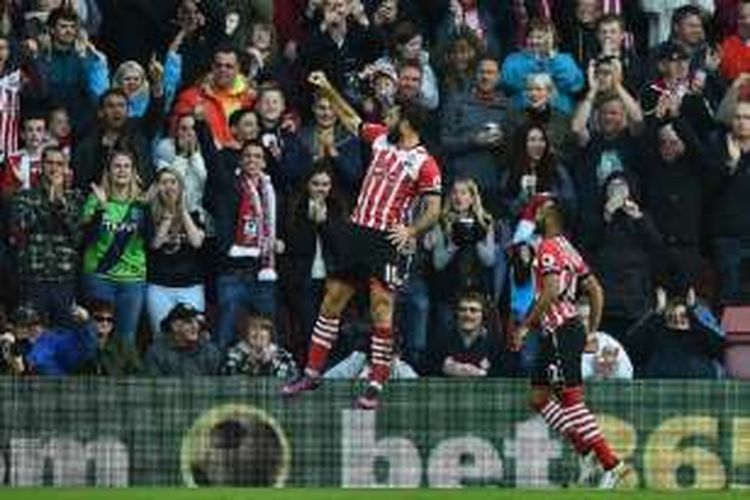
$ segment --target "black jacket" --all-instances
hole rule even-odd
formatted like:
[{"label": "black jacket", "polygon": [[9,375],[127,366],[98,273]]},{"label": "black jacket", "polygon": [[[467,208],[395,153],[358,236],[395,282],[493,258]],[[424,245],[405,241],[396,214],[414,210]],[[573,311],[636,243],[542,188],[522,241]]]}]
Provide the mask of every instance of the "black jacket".
[{"label": "black jacket", "polygon": [[648,310],[653,288],[654,263],[662,239],[647,213],[641,219],[634,219],[619,210],[614,213],[611,221],[604,226],[594,254],[594,263],[606,297],[604,315],[638,319]]},{"label": "black jacket", "polygon": [[665,245],[682,247],[686,246],[697,247],[701,241],[701,233],[704,214],[704,204],[706,173],[708,164],[707,153],[696,137],[687,121],[680,118],[672,122],[675,131],[686,146],[685,152],[671,163],[667,163],[659,156],[657,142],[657,126],[652,129],[647,143],[654,146],[649,153],[648,167],[643,174],[643,184],[645,203],[663,237]]},{"label": "black jacket", "polygon": [[[145,116],[141,118],[129,118],[120,137],[116,143],[114,148],[134,151],[138,161],[138,173],[144,187],[149,185],[153,175],[153,169],[151,151],[151,142],[160,128],[164,102],[164,98],[155,98],[151,97]],[[74,185],[83,192],[88,192],[90,183],[99,182],[112,148],[105,147],[102,143],[102,130],[97,130],[84,138],[74,149],[71,165],[74,170]]]},{"label": "black jacket", "polygon": [[341,252],[346,250],[343,246],[342,240],[347,222],[344,207],[336,201],[329,197],[327,201],[327,219],[321,224],[315,224],[308,216],[309,197],[305,196],[289,209],[290,222],[287,226],[287,234],[284,240],[287,244],[287,253],[290,260],[292,284],[299,284],[304,283],[311,279],[311,270],[316,250],[316,243],[318,235],[321,241],[323,258],[327,270],[332,270],[336,268],[340,258]]},{"label": "black jacket", "polygon": [[697,306],[689,310],[691,329],[687,331],[677,331],[666,327],[663,315],[653,312],[648,315],[629,332],[625,347],[633,362],[637,378],[718,378],[720,374],[717,361],[722,354],[724,342],[723,332],[716,321],[704,306]]},{"label": "black jacket", "polygon": [[606,152],[616,152],[625,174],[638,180],[642,165],[642,140],[626,131],[621,135],[613,139],[606,139],[600,134],[593,134],[586,147],[578,149],[575,160],[571,163],[574,167],[571,173],[573,177],[578,201],[577,205],[578,209],[577,224],[579,240],[587,252],[596,245],[595,237],[599,233],[597,229],[600,224],[601,216],[600,206],[603,207],[602,190],[603,183],[613,172],[600,170],[602,156]]},{"label": "black jacket", "polygon": [[722,139],[720,146],[717,165],[712,168],[711,175],[711,200],[713,201],[711,223],[712,236],[717,237],[750,237],[750,153],[745,153],[740,159],[736,169],[730,170],[727,160],[728,156],[726,144]]}]

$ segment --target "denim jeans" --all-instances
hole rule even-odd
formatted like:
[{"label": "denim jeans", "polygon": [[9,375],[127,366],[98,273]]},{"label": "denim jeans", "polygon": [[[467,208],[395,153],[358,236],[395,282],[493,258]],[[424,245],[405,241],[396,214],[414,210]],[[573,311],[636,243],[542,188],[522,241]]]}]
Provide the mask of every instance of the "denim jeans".
[{"label": "denim jeans", "polygon": [[428,284],[421,276],[414,274],[409,281],[407,287],[399,296],[399,328],[402,333],[404,343],[403,348],[403,356],[404,360],[422,372],[427,361],[428,349],[427,338],[430,315],[430,304]]},{"label": "denim jeans", "polygon": [[153,342],[162,338],[163,334],[160,323],[176,305],[180,303],[186,303],[198,310],[205,312],[205,294],[203,285],[197,285],[186,287],[168,287],[149,283],[147,286],[146,299],[146,305],[148,313]]},{"label": "denim jeans", "polygon": [[48,319],[50,325],[59,326],[64,326],[69,324],[71,320],[71,308],[75,299],[75,285],[73,281],[57,283],[49,282],[22,282],[20,288],[20,302],[23,304],[30,304]]},{"label": "denim jeans", "polygon": [[750,260],[750,243],[739,238],[716,238],[713,242],[715,262],[719,276],[719,298],[722,303],[726,303],[737,302],[742,299],[741,294],[741,266],[743,262]]},{"label": "denim jeans", "polygon": [[247,274],[227,274],[219,276],[217,282],[218,308],[218,318],[215,342],[222,351],[226,351],[235,339],[235,329],[238,313],[243,310],[257,312],[275,319],[276,297],[276,282],[269,281],[259,282],[254,272]]},{"label": "denim jeans", "polygon": [[135,348],[135,342],[138,325],[143,307],[145,295],[146,283],[142,281],[132,282],[118,282],[98,275],[88,274],[83,276],[84,293],[86,297],[113,302],[115,309],[115,332],[123,341],[126,345]]}]

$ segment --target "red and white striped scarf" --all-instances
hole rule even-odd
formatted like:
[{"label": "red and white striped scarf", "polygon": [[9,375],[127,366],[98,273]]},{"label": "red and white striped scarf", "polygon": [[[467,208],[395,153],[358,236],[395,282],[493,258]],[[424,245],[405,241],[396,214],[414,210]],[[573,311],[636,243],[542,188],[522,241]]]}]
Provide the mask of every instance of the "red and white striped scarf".
[{"label": "red and white striped scarf", "polygon": [[235,243],[229,255],[260,258],[262,269],[268,268],[273,269],[275,264],[274,259],[274,244],[276,237],[276,202],[274,189],[269,176],[264,174],[254,181],[250,179],[244,174],[240,174],[237,179],[241,195],[237,216],[237,222],[235,232]]}]

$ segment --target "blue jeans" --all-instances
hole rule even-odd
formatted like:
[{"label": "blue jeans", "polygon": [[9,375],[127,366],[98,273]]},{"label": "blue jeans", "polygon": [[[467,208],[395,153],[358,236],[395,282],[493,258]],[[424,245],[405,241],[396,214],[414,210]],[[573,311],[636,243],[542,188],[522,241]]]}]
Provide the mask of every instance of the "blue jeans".
[{"label": "blue jeans", "polygon": [[424,369],[428,353],[427,336],[430,314],[430,305],[429,292],[427,283],[422,277],[415,274],[410,279],[407,287],[399,296],[399,305],[400,309],[399,324],[404,342],[403,349],[403,359],[420,371]]},{"label": "blue jeans", "polygon": [[108,301],[114,304],[115,310],[115,333],[129,346],[135,348],[135,339],[145,296],[146,283],[142,281],[134,282],[118,282],[98,275],[88,274],[83,276],[84,293],[86,297]]},{"label": "blue jeans", "polygon": [[23,304],[29,304],[42,314],[49,320],[49,324],[55,326],[64,326],[69,324],[71,320],[70,312],[75,298],[75,285],[72,281],[59,283],[47,282],[22,282],[20,289],[20,302]]},{"label": "blue jeans", "polygon": [[746,242],[739,238],[716,238],[713,242],[715,262],[719,276],[719,298],[722,303],[726,303],[737,302],[742,299],[741,294],[741,266],[743,262],[750,260],[750,243]]},{"label": "blue jeans", "polygon": [[180,303],[186,303],[198,310],[205,312],[205,294],[203,285],[197,285],[186,287],[168,287],[149,283],[147,286],[146,303],[153,342],[162,339],[161,322],[176,305]]},{"label": "blue jeans", "polygon": [[256,273],[248,274],[235,274],[219,275],[217,282],[218,308],[218,319],[215,342],[222,351],[226,351],[235,339],[235,329],[238,313],[244,309],[254,311],[275,319],[276,295],[276,282],[259,282],[256,277]]}]

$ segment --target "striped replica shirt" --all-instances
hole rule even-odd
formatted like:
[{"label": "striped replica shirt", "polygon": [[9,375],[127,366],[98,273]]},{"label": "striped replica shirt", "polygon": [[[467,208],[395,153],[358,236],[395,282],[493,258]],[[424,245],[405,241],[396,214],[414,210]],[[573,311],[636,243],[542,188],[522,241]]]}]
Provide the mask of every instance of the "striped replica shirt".
[{"label": "striped replica shirt", "polygon": [[441,175],[437,163],[422,145],[409,149],[401,149],[390,143],[387,136],[389,130],[382,125],[366,124],[362,126],[361,135],[364,140],[372,144],[372,159],[361,188],[355,208],[351,217],[351,222],[360,226],[380,231],[385,231],[392,227],[404,222],[408,210],[417,196],[432,193],[439,195],[441,190]]},{"label": "striped replica shirt", "polygon": [[12,153],[17,152],[19,141],[20,111],[20,96],[22,81],[20,70],[16,70],[0,78],[0,154],[3,159]]},{"label": "striped replica shirt", "polygon": [[576,298],[578,283],[590,274],[590,270],[578,252],[563,235],[542,240],[537,251],[537,256],[534,262],[534,267],[536,274],[537,298],[544,290],[544,276],[555,273],[559,278],[559,289],[555,294],[555,299],[542,319],[542,327],[548,331],[554,331],[568,321],[577,317]]}]

